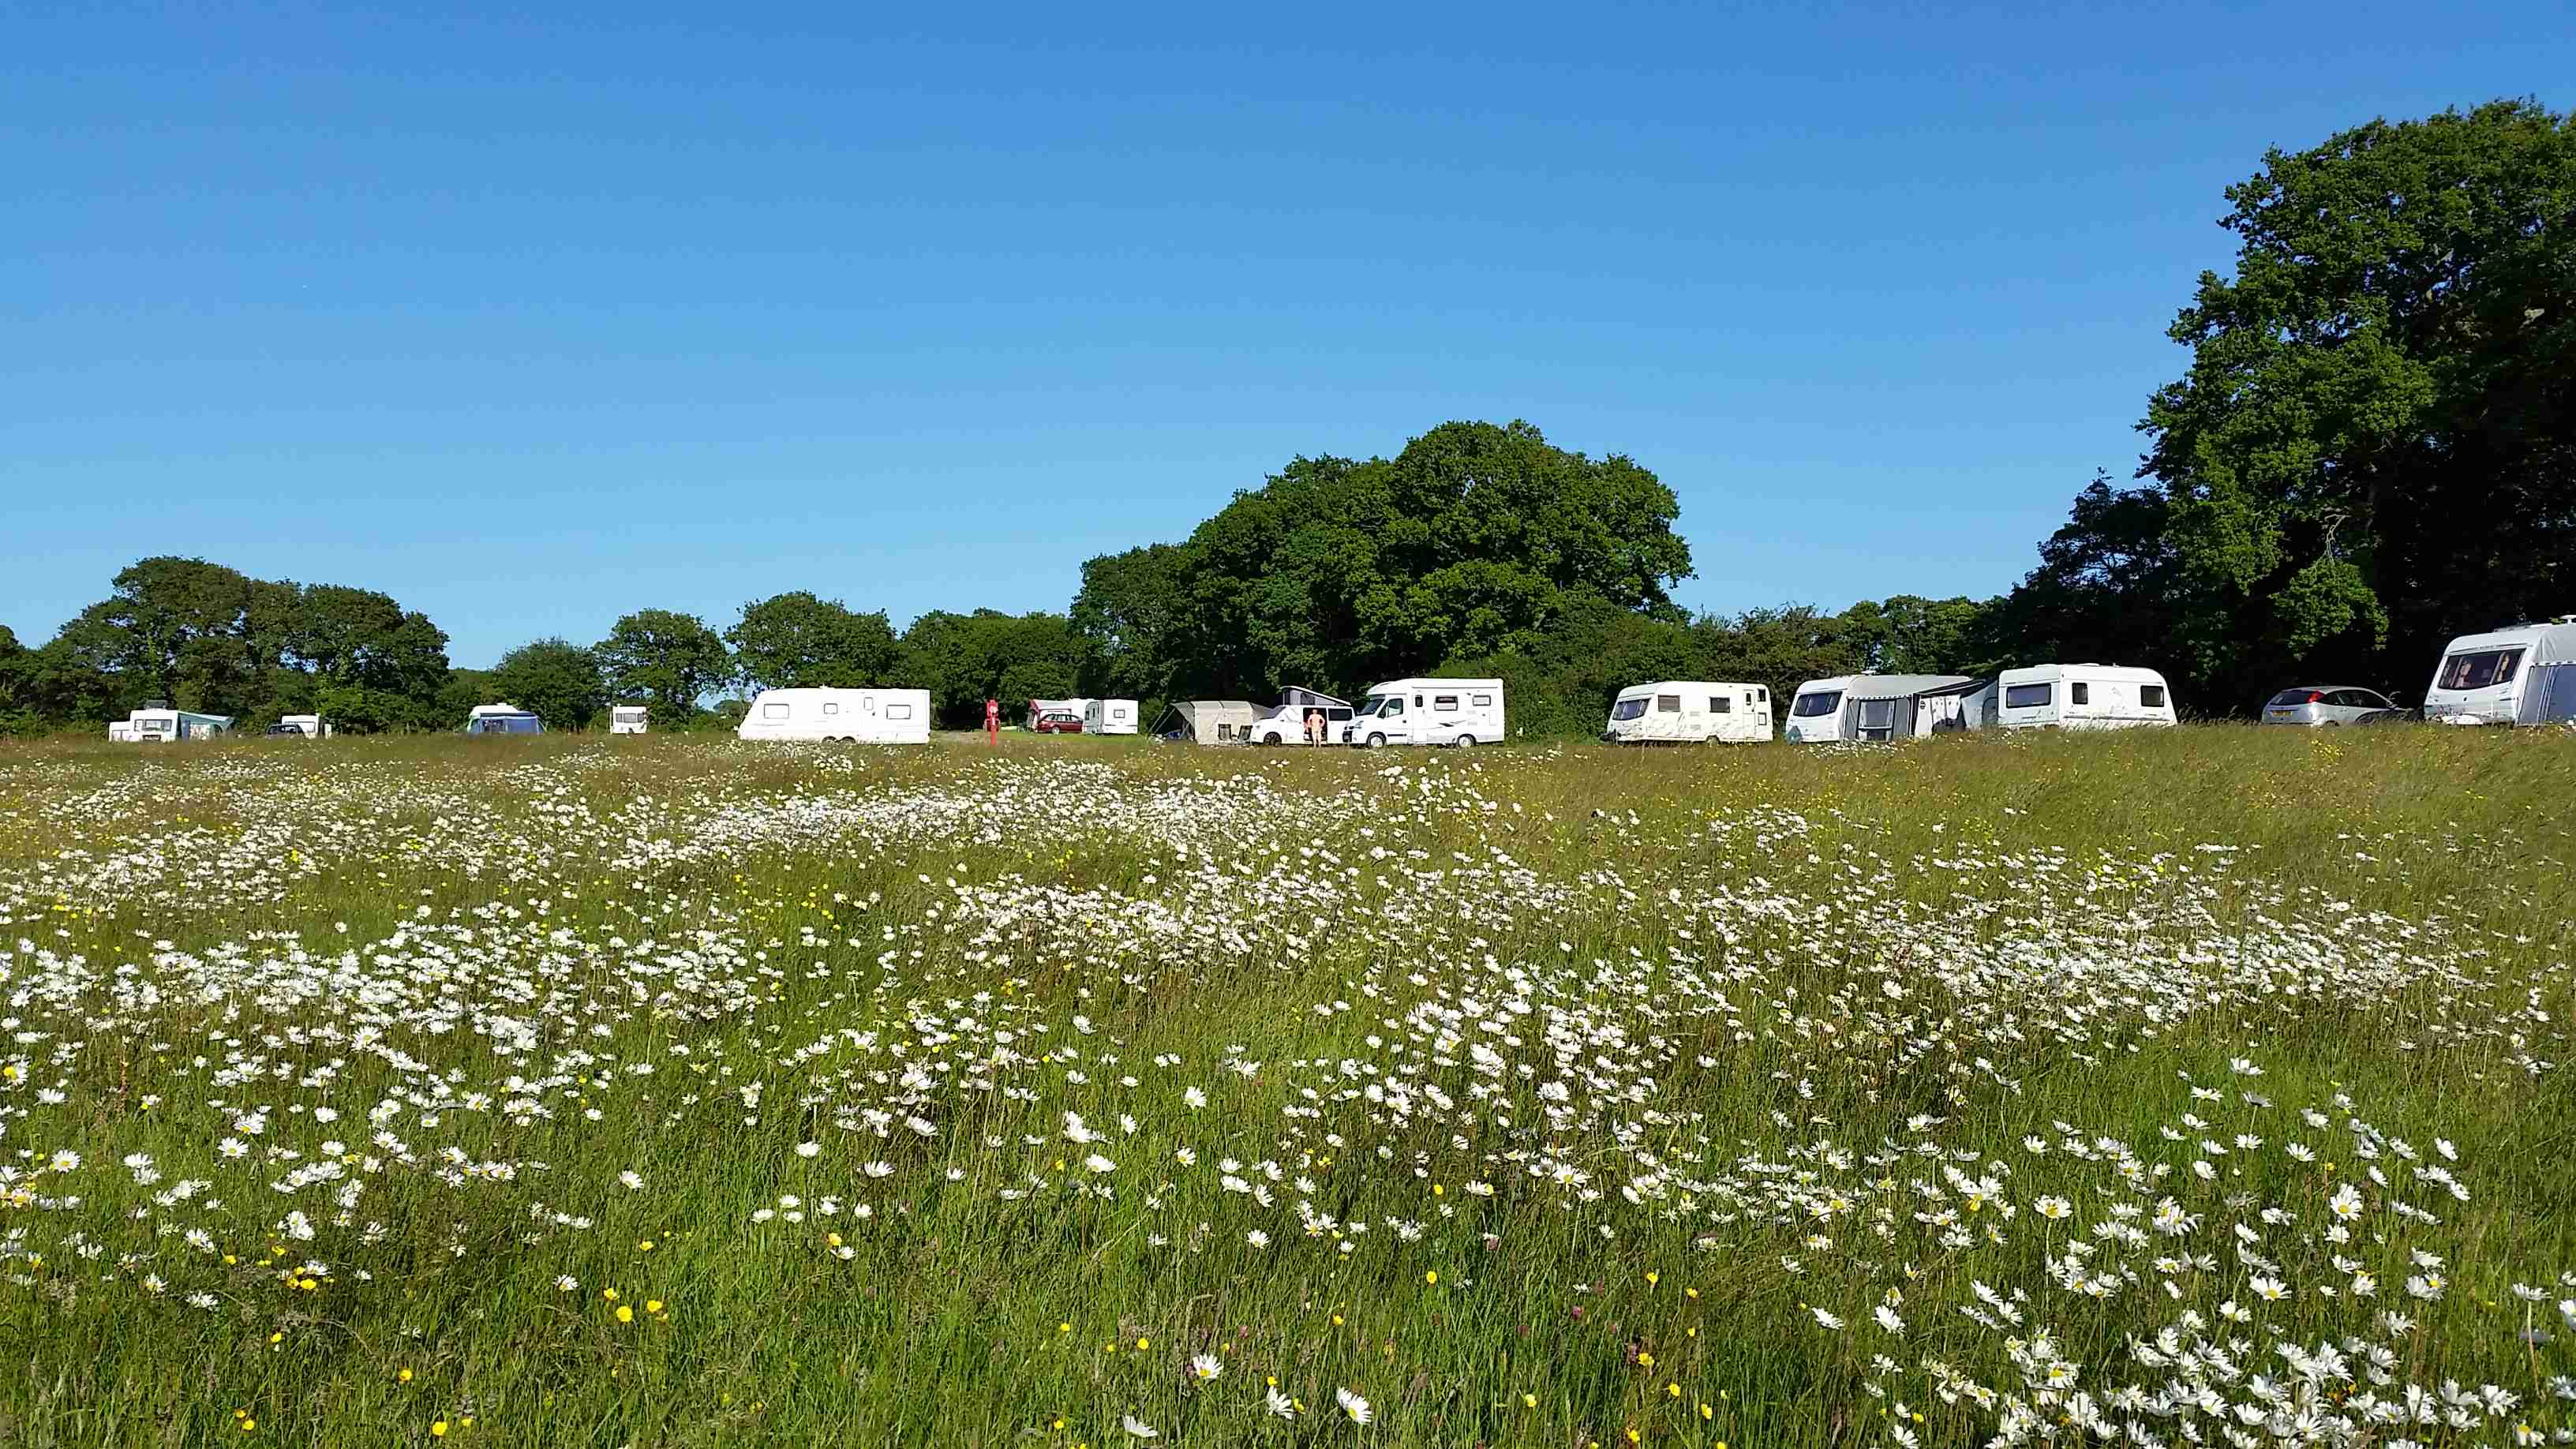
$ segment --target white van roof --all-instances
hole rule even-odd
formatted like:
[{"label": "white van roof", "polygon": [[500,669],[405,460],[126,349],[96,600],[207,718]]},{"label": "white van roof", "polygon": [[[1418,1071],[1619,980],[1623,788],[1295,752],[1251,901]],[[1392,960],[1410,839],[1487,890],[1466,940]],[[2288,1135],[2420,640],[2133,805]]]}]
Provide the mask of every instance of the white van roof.
[{"label": "white van roof", "polygon": [[2519,646],[2533,650],[2527,663],[2535,666],[2576,663],[2576,618],[2544,623],[2530,623],[2485,633],[2458,636],[2445,649],[2445,656]]},{"label": "white van roof", "polygon": [[1458,687],[1502,689],[1504,681],[1497,678],[1448,678],[1411,677],[1387,681],[1371,686],[1368,692],[1373,694],[1451,686]]},{"label": "white van roof", "polygon": [[2078,675],[2087,679],[2162,684],[2166,681],[2159,671],[2143,667],[2086,663],[2055,663],[2025,666],[2001,671],[1998,682],[2013,683],[2052,680]]}]

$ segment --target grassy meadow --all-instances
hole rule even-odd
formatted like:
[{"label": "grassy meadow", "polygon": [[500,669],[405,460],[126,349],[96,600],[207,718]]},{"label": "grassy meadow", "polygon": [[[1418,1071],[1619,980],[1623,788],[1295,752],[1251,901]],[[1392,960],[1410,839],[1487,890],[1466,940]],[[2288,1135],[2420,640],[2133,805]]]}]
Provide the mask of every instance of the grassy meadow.
[{"label": "grassy meadow", "polygon": [[1438,752],[1202,750],[1119,739],[942,738],[926,749],[760,748],[723,738],[370,739],[0,747],[0,1435],[10,1444],[1448,1445],[2471,1444],[2576,1443],[2576,1094],[2569,1085],[2576,735],[2411,728],[2310,733],[2210,726],[2110,736],[1965,737],[1892,748],[1522,746]]}]

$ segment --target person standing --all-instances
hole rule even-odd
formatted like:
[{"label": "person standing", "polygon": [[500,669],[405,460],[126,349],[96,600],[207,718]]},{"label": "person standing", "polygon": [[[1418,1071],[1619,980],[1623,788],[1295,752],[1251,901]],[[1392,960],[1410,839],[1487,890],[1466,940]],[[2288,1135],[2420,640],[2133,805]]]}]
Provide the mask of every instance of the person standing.
[{"label": "person standing", "polygon": [[997,747],[1000,710],[997,698],[988,697],[985,706],[985,716],[988,739],[988,745]]}]

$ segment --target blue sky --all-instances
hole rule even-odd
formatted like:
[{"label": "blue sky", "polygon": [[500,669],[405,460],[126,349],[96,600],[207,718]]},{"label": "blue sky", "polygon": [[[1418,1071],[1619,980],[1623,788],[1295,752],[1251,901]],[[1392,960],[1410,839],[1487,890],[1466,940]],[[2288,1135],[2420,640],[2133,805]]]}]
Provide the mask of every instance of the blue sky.
[{"label": "blue sky", "polygon": [[633,607],[679,607],[724,627],[746,600],[803,587],[906,619],[930,607],[1063,608],[1089,555],[1174,538],[1297,453],[1386,454],[1440,420],[1528,418],[1562,446],[1634,456],[1677,490],[1698,573],[1676,595],[1696,609],[2006,589],[2097,465],[2128,474],[2145,396],[2185,361],[2162,332],[2201,270],[2228,264],[2222,193],[2272,145],[2306,146],[2347,125],[2521,94],[2576,103],[2576,31],[2560,3],[2031,6],[917,7],[320,7],[14,8],[0,59],[0,620],[35,645],[140,555],[195,553],[258,575],[379,587],[439,621],[461,666],[549,633],[589,642]]}]

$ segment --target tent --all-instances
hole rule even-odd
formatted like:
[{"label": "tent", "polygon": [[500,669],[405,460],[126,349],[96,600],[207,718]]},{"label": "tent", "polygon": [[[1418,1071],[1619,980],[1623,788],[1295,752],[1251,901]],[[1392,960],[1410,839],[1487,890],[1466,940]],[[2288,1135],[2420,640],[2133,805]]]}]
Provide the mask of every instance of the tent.
[{"label": "tent", "polygon": [[1198,744],[1234,743],[1248,739],[1248,730],[1259,715],[1254,705],[1244,700],[1193,700],[1172,702],[1156,723],[1154,733],[1159,736],[1176,732]]}]

